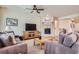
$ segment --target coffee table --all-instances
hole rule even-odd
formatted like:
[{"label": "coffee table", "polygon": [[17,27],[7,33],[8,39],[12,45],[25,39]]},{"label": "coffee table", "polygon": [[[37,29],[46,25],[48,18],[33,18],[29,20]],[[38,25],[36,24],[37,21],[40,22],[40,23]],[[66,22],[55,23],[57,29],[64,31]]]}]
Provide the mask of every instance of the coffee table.
[{"label": "coffee table", "polygon": [[55,40],[55,36],[54,35],[52,36],[43,36],[41,39],[37,38],[34,39],[34,46],[36,42],[38,44],[39,44],[41,50],[43,46],[45,41],[49,41],[47,40],[54,41]]}]

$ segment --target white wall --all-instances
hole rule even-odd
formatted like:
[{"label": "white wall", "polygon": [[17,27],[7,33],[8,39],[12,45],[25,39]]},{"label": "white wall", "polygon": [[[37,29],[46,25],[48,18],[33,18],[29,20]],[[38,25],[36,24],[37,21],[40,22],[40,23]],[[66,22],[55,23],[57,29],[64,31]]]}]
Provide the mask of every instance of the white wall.
[{"label": "white wall", "polygon": [[33,23],[37,24],[37,30],[40,31],[44,30],[43,28],[42,30],[41,21],[47,14],[43,12],[39,14],[35,13],[31,14],[31,13],[20,9],[20,8],[15,7],[17,6],[8,6],[10,7],[6,9],[2,12],[4,12],[2,18],[1,20],[0,18],[0,23],[1,27],[0,31],[5,31],[6,25],[6,18],[14,18],[18,19],[18,26],[11,26],[11,30],[13,30],[14,31],[16,35],[22,35],[22,34],[25,29],[25,23]]},{"label": "white wall", "polygon": [[[30,18],[32,23],[38,24],[37,25],[37,30],[40,31],[42,36],[46,34],[44,34],[44,29],[49,27],[50,29],[51,27],[52,32],[51,30],[52,33],[50,34],[53,34],[53,26],[52,25],[50,26],[43,26],[42,24],[42,20],[46,18],[47,13],[43,12],[42,11],[39,15],[38,13],[29,14],[28,18]],[[50,20],[53,19],[53,18],[54,17],[49,15]]]},{"label": "white wall", "polygon": [[[1,28],[0,31],[4,31],[6,26],[6,18],[10,17],[9,18],[11,17],[11,18],[17,18],[18,19],[18,26],[13,26],[11,27],[13,31],[15,32],[16,35],[22,35],[23,31],[25,30],[25,23],[34,23],[37,24],[37,30],[40,31],[44,34],[44,27],[41,24],[42,19],[44,19],[48,13],[45,12],[42,12],[40,14],[34,13],[32,14],[29,12],[22,10],[20,8],[14,7],[13,6],[10,6],[11,7],[5,10],[3,14],[3,18],[2,19],[0,19],[0,26],[1,26]],[[60,21],[60,24],[59,23],[60,27],[63,27],[68,29],[69,28],[69,24],[67,22]],[[70,15],[65,17],[60,17],[59,19],[62,20],[66,18],[70,18],[75,16],[78,16],[79,14],[73,14],[73,15]],[[49,15],[52,20],[53,15],[52,16],[51,15]],[[77,28],[79,27],[77,23]],[[53,27],[52,28],[53,28]],[[52,30],[53,31],[53,30]],[[53,32],[52,33],[53,33]]]},{"label": "white wall", "polygon": [[6,27],[6,18],[14,18],[18,19],[18,26],[11,26],[11,28],[15,33],[17,35],[22,35],[22,34],[25,29],[25,23],[29,22],[27,23],[32,22],[28,17],[27,15],[29,14],[26,14],[17,8],[16,7],[13,9],[10,8],[5,10],[3,16],[3,18],[1,20],[1,31],[4,31]]},{"label": "white wall", "polygon": [[69,20],[60,20],[59,23],[59,28],[65,28],[68,32],[70,28],[70,25]]},{"label": "white wall", "polygon": [[[69,15],[68,16],[62,17],[59,18],[60,22],[59,20],[59,26],[60,28],[64,28],[67,29],[68,33],[71,29],[70,26],[70,22],[69,22],[71,19],[72,18],[79,16],[79,13],[75,14]],[[75,30],[79,31],[79,23],[76,23],[75,26]],[[69,20],[69,18],[70,18],[70,19]]]}]

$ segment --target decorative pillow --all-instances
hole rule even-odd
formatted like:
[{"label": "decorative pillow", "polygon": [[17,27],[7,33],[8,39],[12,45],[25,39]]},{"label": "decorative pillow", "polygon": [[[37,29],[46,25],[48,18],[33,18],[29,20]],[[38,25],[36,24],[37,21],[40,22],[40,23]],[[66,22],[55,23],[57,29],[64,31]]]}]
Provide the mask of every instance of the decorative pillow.
[{"label": "decorative pillow", "polygon": [[11,45],[16,44],[15,37],[13,32],[8,33],[6,32],[2,33],[0,33],[0,38],[4,45],[5,46],[10,46]]},{"label": "decorative pillow", "polygon": [[0,41],[0,48],[2,48],[2,45]]},{"label": "decorative pillow", "polygon": [[66,35],[67,34],[60,33],[59,36],[59,43],[63,44],[64,39]]},{"label": "decorative pillow", "polygon": [[0,38],[0,48],[5,47],[5,46],[2,40]]},{"label": "decorative pillow", "polygon": [[14,44],[13,40],[11,36],[8,37],[9,41],[9,45],[14,45]]},{"label": "decorative pillow", "polygon": [[10,35],[13,41],[13,45],[14,44],[18,43],[16,41],[15,35],[13,31],[8,31],[10,32],[6,32],[9,37]]},{"label": "decorative pillow", "polygon": [[0,38],[4,45],[5,46],[9,46],[9,40],[7,35],[5,34],[7,33],[0,35]]},{"label": "decorative pillow", "polygon": [[76,34],[72,33],[74,34],[67,35],[64,39],[63,45],[68,46],[66,47],[70,47],[77,39],[77,38]]}]

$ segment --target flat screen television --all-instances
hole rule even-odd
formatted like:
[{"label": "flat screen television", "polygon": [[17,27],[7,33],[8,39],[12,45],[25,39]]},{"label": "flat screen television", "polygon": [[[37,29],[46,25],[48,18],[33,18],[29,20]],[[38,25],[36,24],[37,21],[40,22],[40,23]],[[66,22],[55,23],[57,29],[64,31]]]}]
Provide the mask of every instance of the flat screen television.
[{"label": "flat screen television", "polygon": [[44,34],[51,34],[51,29],[49,28],[45,28],[44,30]]},{"label": "flat screen television", "polygon": [[36,29],[36,24],[34,24],[26,23],[25,26],[25,30],[28,31],[35,31]]}]

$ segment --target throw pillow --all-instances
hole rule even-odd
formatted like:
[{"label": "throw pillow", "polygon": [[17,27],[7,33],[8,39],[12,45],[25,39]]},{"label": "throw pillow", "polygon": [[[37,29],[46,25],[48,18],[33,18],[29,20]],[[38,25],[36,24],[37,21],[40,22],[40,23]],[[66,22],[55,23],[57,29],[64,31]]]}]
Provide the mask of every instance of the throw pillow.
[{"label": "throw pillow", "polygon": [[65,34],[60,33],[59,36],[59,43],[62,44],[63,44],[65,36],[67,35]]},{"label": "throw pillow", "polygon": [[5,47],[5,46],[2,40],[0,38],[0,48]]},{"label": "throw pillow", "polygon": [[64,39],[63,45],[68,46],[66,47],[70,47],[77,39],[77,38],[76,34],[69,34],[71,35],[67,35]]},{"label": "throw pillow", "polygon": [[11,36],[8,37],[9,40],[8,44],[10,45],[14,45],[14,44],[13,40]]},{"label": "throw pillow", "polygon": [[0,33],[0,38],[3,43],[4,46],[10,46],[14,44],[16,44],[16,42],[12,35],[10,35],[6,33]]},{"label": "throw pillow", "polygon": [[10,36],[12,40],[13,44],[16,44],[17,42],[15,38],[11,35]]},{"label": "throw pillow", "polygon": [[11,30],[11,32],[7,32],[7,35],[10,36],[11,36],[13,43],[14,44],[18,43],[16,41],[16,39],[14,34]]},{"label": "throw pillow", "polygon": [[7,35],[5,34],[7,33],[3,34],[0,36],[0,38],[2,41],[4,45],[5,46],[9,46],[9,40]]}]

